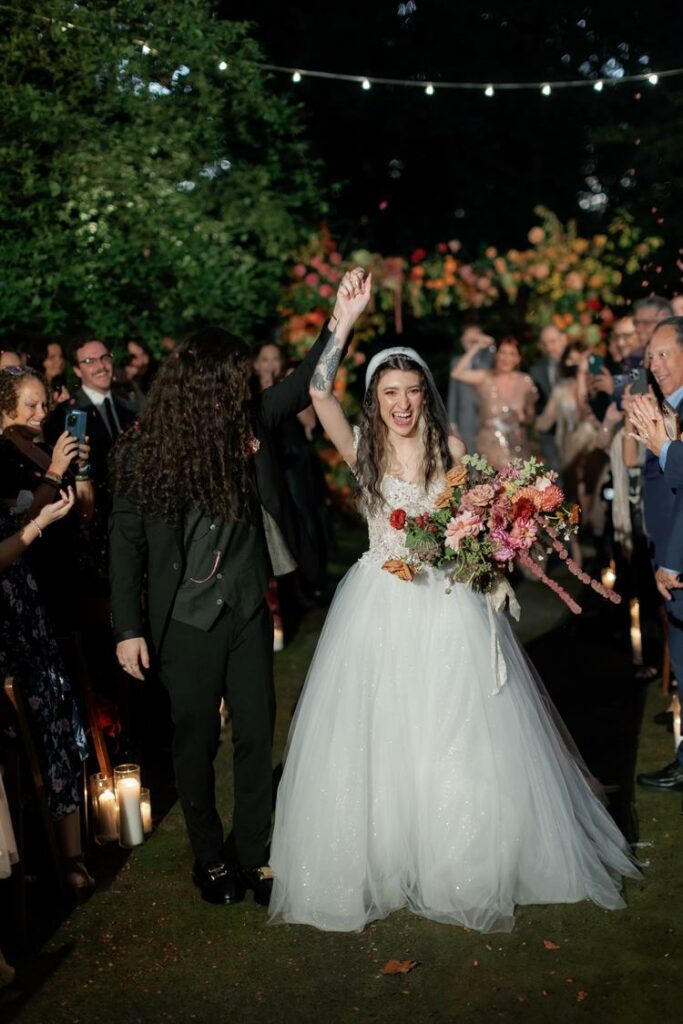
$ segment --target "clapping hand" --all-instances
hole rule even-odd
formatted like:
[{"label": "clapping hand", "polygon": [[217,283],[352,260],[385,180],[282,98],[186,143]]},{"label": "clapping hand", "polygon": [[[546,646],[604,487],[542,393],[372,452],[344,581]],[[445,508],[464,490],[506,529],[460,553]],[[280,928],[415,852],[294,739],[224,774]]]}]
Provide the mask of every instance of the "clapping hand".
[{"label": "clapping hand", "polygon": [[348,326],[352,326],[364,311],[370,299],[372,286],[372,274],[365,272],[363,268],[358,267],[345,273],[339,286],[332,319],[344,323]]},{"label": "clapping hand", "polygon": [[659,455],[663,445],[669,439],[663,414],[653,394],[630,396],[628,415],[632,428],[630,436],[644,445],[656,455]]}]

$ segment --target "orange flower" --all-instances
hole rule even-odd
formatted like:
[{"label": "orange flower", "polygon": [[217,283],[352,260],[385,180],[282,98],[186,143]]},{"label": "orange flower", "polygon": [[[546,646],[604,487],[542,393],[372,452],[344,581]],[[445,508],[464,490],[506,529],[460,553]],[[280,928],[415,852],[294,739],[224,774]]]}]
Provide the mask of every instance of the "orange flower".
[{"label": "orange flower", "polygon": [[441,509],[448,508],[452,503],[454,492],[454,486],[449,486],[442,491],[436,498],[434,507],[437,509]]},{"label": "orange flower", "polygon": [[569,517],[569,521],[570,525],[575,526],[579,524],[580,520],[580,506],[576,504],[571,507]]},{"label": "orange flower", "polygon": [[545,232],[543,228],[539,226],[535,226],[528,232],[528,240],[533,245],[539,245],[545,240]]},{"label": "orange flower", "polygon": [[389,559],[383,564],[382,568],[401,579],[410,582],[417,575],[418,569],[414,566],[401,559]]},{"label": "orange flower", "polygon": [[531,501],[536,509],[541,508],[541,498],[542,492],[535,487],[529,485],[519,489],[515,495],[515,501],[518,501],[523,498]]},{"label": "orange flower", "polygon": [[459,464],[450,469],[445,475],[445,479],[450,488],[454,488],[460,486],[465,483],[468,477],[468,472],[466,466]]}]

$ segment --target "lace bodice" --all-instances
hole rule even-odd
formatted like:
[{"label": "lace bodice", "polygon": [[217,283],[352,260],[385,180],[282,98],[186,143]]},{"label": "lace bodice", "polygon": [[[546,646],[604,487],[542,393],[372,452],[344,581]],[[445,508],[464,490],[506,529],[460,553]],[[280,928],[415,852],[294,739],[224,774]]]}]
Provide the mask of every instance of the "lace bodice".
[{"label": "lace bodice", "polygon": [[369,539],[369,547],[360,560],[381,566],[390,558],[407,558],[409,554],[403,543],[404,533],[390,525],[389,518],[392,512],[397,509],[403,509],[409,517],[432,511],[436,497],[445,486],[443,479],[438,479],[432,482],[426,492],[422,484],[408,482],[386,475],[381,483],[381,490],[385,500],[384,506],[372,514],[367,516]]}]

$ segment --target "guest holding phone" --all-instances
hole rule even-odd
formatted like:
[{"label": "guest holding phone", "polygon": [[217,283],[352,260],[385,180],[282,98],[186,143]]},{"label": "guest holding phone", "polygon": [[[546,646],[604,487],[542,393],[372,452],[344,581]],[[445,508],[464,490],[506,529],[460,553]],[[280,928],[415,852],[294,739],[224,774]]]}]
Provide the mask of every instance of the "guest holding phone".
[{"label": "guest holding phone", "polygon": [[87,440],[81,442],[65,430],[58,437],[52,447],[43,441],[42,428],[49,411],[50,401],[44,378],[36,371],[29,368],[10,367],[0,372],[0,501],[33,517],[47,504],[54,501],[61,488],[72,487],[75,495],[74,513],[53,530],[39,552],[28,555],[31,567],[37,577],[50,617],[58,630],[66,629],[75,616],[78,595],[74,580],[74,567],[76,563],[76,521],[88,521],[92,515],[94,504],[94,489],[89,473],[89,446]]}]

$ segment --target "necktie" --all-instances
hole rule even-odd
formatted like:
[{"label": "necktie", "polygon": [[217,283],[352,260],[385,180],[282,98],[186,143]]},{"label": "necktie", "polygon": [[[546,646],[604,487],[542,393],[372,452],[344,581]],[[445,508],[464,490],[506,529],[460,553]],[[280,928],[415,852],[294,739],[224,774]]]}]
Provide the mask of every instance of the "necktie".
[{"label": "necktie", "polygon": [[103,419],[112,439],[115,440],[118,436],[120,432],[110,397],[106,397],[102,403]]}]

